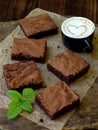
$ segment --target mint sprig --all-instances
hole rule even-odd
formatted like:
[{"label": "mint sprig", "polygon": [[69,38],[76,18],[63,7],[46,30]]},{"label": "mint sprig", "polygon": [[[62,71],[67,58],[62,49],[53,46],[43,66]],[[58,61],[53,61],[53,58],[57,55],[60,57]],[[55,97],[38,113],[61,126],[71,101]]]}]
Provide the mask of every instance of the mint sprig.
[{"label": "mint sprig", "polygon": [[34,100],[36,95],[34,90],[31,88],[25,88],[22,92],[22,94],[18,92],[15,90],[8,90],[7,94],[10,96],[11,100],[11,101],[8,105],[8,111],[7,115],[8,119],[10,119],[14,118],[20,114],[23,110],[30,112],[34,111],[33,110],[33,106],[31,105],[31,101]]}]

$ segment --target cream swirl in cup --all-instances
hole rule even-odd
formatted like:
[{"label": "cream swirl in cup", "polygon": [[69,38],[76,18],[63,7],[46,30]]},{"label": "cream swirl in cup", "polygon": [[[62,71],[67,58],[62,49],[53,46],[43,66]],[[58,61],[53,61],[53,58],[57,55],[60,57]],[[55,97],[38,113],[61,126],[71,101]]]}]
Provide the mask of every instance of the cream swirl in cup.
[{"label": "cream swirl in cup", "polygon": [[66,19],[63,23],[61,27],[62,32],[67,36],[73,38],[83,38],[87,37],[93,33],[95,29],[95,27],[94,23],[90,20],[86,18],[82,17],[73,17]]}]

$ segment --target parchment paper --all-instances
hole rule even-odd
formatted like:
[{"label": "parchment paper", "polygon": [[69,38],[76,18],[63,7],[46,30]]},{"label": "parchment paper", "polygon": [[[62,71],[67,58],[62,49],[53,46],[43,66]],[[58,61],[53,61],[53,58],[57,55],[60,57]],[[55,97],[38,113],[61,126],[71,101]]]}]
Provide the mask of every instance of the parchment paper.
[{"label": "parchment paper", "polygon": [[[53,35],[45,37],[47,40],[48,47],[47,51],[46,62],[45,64],[37,64],[41,72],[41,75],[43,79],[44,85],[49,85],[54,82],[59,80],[59,79],[55,77],[52,73],[48,71],[46,66],[47,62],[47,60],[62,52],[65,48],[66,49],[62,43],[61,36],[61,32],[60,30],[61,24],[66,18],[62,16],[58,15],[54,13],[48,12],[44,10],[40,9],[36,9],[32,11],[31,11],[29,15],[26,17],[38,15],[47,12],[52,18],[55,22],[59,28],[58,34]],[[97,41],[98,43],[98,37],[97,33],[98,28],[96,27],[95,35],[93,41],[94,47],[94,51],[91,53],[90,54],[82,53],[77,54],[82,57],[90,63],[90,68],[87,74],[86,74],[79,79],[74,82],[70,84],[71,89],[75,91],[76,93],[80,95],[80,100],[82,100],[85,95],[94,82],[98,75],[98,46]],[[17,28],[0,43],[0,107],[5,108],[7,108],[8,104],[10,101],[9,97],[6,95],[6,91],[8,90],[6,86],[7,86],[3,75],[2,65],[16,62],[11,60],[11,47],[13,42],[13,38],[15,37],[18,38],[22,38],[26,36],[24,34],[18,25]],[[31,113],[23,112],[21,115],[32,121],[38,123],[36,124],[44,126],[52,130],[61,130],[67,121],[73,113],[76,110],[73,110],[67,113],[59,118],[55,120],[51,120],[44,112],[44,111],[40,109],[40,108],[36,103],[34,106],[34,111]],[[40,121],[40,119],[43,119],[43,122]],[[41,90],[36,90],[39,91]]]}]

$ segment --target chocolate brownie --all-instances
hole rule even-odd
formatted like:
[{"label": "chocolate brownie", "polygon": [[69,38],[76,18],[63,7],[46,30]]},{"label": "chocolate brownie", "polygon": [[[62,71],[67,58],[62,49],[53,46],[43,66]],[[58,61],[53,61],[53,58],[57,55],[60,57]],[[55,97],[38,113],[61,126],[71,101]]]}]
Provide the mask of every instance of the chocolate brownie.
[{"label": "chocolate brownie", "polygon": [[54,119],[63,114],[74,108],[79,105],[80,101],[80,97],[71,90],[68,85],[64,82],[58,81],[60,82],[57,82],[49,86],[37,94],[36,98],[36,102],[40,105],[51,119]]},{"label": "chocolate brownie", "polygon": [[54,74],[59,78],[67,83],[69,83],[73,81],[81,76],[88,71],[88,70],[90,66],[90,65],[87,61],[83,59],[73,52],[69,50],[65,50],[64,52],[56,56],[48,61],[47,68]]},{"label": "chocolate brownie", "polygon": [[20,62],[12,64],[3,65],[3,71],[7,84],[8,89],[19,89],[25,87],[31,87],[35,89],[41,87],[42,81],[39,70],[37,67],[37,66],[34,61],[27,61],[25,62]]},{"label": "chocolate brownie", "polygon": [[50,16],[46,13],[44,14],[39,15],[32,17],[30,17],[19,20],[19,23],[22,29],[28,38],[29,37],[38,38],[49,35],[56,33],[57,33],[57,27],[56,25]]},{"label": "chocolate brownie", "polygon": [[40,39],[36,40],[38,39],[34,39],[22,38],[23,39],[14,38],[13,44],[12,47],[12,53],[11,58],[15,60],[33,60],[37,62],[41,62],[41,63],[45,62],[45,58],[46,54],[47,43],[45,39]]}]

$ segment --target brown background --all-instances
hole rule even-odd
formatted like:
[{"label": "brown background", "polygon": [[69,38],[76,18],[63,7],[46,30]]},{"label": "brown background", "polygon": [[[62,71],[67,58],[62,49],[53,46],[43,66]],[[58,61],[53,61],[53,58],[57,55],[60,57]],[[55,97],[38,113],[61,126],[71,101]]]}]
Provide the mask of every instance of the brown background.
[{"label": "brown background", "polygon": [[66,16],[64,15],[69,15],[84,16],[90,19],[96,23],[98,23],[98,12],[97,14],[98,10],[97,6],[98,4],[98,0],[0,0],[0,21],[8,21],[17,20],[24,17],[25,16],[33,9],[36,8],[40,8],[50,11],[55,12],[57,13]]}]

